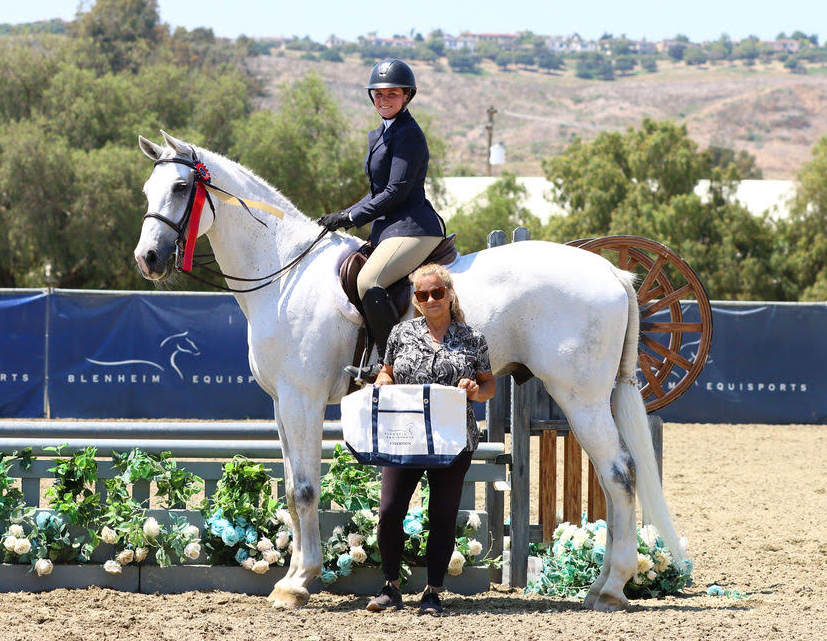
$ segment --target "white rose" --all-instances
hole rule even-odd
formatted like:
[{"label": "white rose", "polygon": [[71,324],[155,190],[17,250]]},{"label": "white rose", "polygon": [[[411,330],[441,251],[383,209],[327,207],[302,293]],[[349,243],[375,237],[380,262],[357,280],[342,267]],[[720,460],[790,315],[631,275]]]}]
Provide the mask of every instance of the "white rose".
[{"label": "white rose", "polygon": [[607,528],[602,528],[595,531],[594,538],[594,545],[605,548],[607,536]]},{"label": "white rose", "polygon": [[362,546],[364,542],[364,536],[358,533],[349,533],[347,539],[347,543],[350,548]]},{"label": "white rose", "polygon": [[453,576],[457,576],[462,573],[463,567],[466,561],[464,556],[458,551],[454,550],[450,559],[447,570],[449,574]]},{"label": "white rose", "polygon": [[571,539],[579,528],[573,524],[567,524],[565,528],[561,532],[559,541],[562,544],[566,542]]},{"label": "white rose", "polygon": [[282,531],[278,533],[276,540],[276,547],[280,549],[286,548],[290,543],[290,537],[289,533],[285,531]]},{"label": "white rose", "polygon": [[651,570],[647,573],[647,578],[650,580],[655,580],[657,576],[657,574],[655,571]]},{"label": "white rose", "polygon": [[656,562],[653,568],[656,572],[662,572],[668,569],[668,568],[672,563],[672,558],[670,553],[668,550],[656,549],[653,556]]},{"label": "white rose", "polygon": [[483,549],[482,543],[475,539],[473,539],[468,542],[469,549],[469,553],[473,556],[477,556],[481,554]]},{"label": "white rose", "polygon": [[284,509],[281,509],[276,511],[276,516],[278,520],[292,530],[293,529],[292,518],[288,510]]},{"label": "white rose", "polygon": [[269,563],[265,560],[260,560],[255,562],[252,566],[252,571],[258,574],[262,574],[266,573],[269,569]]},{"label": "white rose", "polygon": [[350,548],[350,554],[354,562],[358,564],[364,563],[368,558],[366,553],[362,546],[354,546]]},{"label": "white rose", "polygon": [[252,570],[253,566],[254,566],[255,560],[251,557],[246,557],[241,564],[241,567],[248,570]]},{"label": "white rose", "polygon": [[262,551],[262,556],[263,560],[270,564],[275,564],[281,559],[281,555],[274,549]]},{"label": "white rose", "polygon": [[584,547],[591,547],[592,542],[589,537],[589,534],[587,530],[582,528],[578,528],[574,533],[572,537],[572,544],[575,549],[580,549]]},{"label": "white rose", "polygon": [[26,538],[17,539],[14,547],[14,552],[19,555],[23,555],[28,553],[31,549],[31,544],[30,540]]},{"label": "white rose", "polygon": [[340,525],[337,526],[333,528],[332,535],[338,537],[345,535],[344,534],[344,527]]},{"label": "white rose", "polygon": [[103,569],[107,572],[111,574],[122,574],[122,568],[121,564],[114,560],[109,560],[105,562]]},{"label": "white rose", "polygon": [[656,541],[658,536],[658,532],[656,528],[652,524],[648,524],[639,529],[639,533],[642,540],[647,547],[652,548],[656,546]]},{"label": "white rose", "polygon": [[119,553],[116,557],[116,561],[122,565],[127,565],[133,561],[135,556],[134,550],[130,549],[125,549]]},{"label": "white rose", "polygon": [[52,572],[53,568],[52,561],[48,559],[39,559],[35,564],[35,571],[39,576],[43,576],[48,575]]},{"label": "white rose", "polygon": [[198,527],[190,524],[185,528],[184,532],[189,536],[196,539],[200,537],[200,532]]},{"label": "white rose", "polygon": [[158,523],[154,517],[148,517],[143,526],[143,531],[145,535],[149,538],[153,539],[160,534],[160,527]]},{"label": "white rose", "polygon": [[3,543],[5,548],[9,551],[13,551],[17,542],[17,538],[13,536],[9,536],[5,538]]},{"label": "white rose", "polygon": [[101,537],[105,543],[110,544],[114,544],[118,541],[119,537],[115,531],[107,526],[104,526],[101,531]]},{"label": "white rose", "polygon": [[9,533],[13,536],[19,538],[24,537],[24,532],[23,527],[19,524],[14,524],[9,527]]},{"label": "white rose", "polygon": [[195,542],[190,542],[184,549],[184,554],[188,559],[193,560],[197,559],[200,555],[201,551],[201,547],[199,543]]},{"label": "white rose", "polygon": [[644,574],[653,568],[654,565],[651,559],[648,555],[644,555],[640,553],[637,553],[637,574]]},{"label": "white rose", "polygon": [[263,552],[267,551],[272,550],[274,546],[272,542],[269,538],[263,537],[258,541],[257,546],[258,551]]},{"label": "white rose", "polygon": [[134,552],[134,560],[136,563],[140,563],[144,561],[148,554],[148,549],[144,547],[137,547]]},{"label": "white rose", "polygon": [[643,577],[639,574],[635,574],[633,578],[633,583],[637,585],[641,585],[643,581]]},{"label": "white rose", "polygon": [[465,526],[474,530],[478,530],[481,525],[481,521],[479,516],[476,511],[472,511],[468,513],[468,518]]}]

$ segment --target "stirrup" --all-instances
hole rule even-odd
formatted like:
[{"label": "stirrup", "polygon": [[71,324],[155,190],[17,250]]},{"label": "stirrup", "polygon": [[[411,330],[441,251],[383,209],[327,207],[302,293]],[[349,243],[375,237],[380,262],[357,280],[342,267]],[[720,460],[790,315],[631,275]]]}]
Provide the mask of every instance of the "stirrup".
[{"label": "stirrup", "polygon": [[344,367],[344,372],[353,378],[355,383],[360,386],[374,383],[382,367],[378,362],[372,365],[362,368],[350,365]]}]

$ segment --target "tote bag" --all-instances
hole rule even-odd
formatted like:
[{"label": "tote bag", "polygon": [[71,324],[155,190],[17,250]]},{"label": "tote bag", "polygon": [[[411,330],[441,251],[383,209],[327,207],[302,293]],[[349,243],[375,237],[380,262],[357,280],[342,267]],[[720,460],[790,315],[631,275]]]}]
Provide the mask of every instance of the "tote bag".
[{"label": "tote bag", "polygon": [[419,385],[385,385],[378,388],[369,386],[344,397],[341,402],[341,417],[344,439],[348,447],[360,463],[382,466],[411,467],[444,467],[450,465],[465,448],[467,443],[466,391],[455,387],[433,384]]}]

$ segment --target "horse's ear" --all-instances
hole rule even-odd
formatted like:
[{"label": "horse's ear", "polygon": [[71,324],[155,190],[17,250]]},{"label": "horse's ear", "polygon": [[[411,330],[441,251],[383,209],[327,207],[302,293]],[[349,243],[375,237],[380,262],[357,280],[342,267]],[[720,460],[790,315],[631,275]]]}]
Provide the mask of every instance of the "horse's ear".
[{"label": "horse's ear", "polygon": [[151,160],[155,161],[159,160],[163,152],[163,148],[139,134],[139,147],[144,154]]},{"label": "horse's ear", "polygon": [[160,131],[167,145],[171,148],[179,155],[189,156],[191,153],[191,148],[187,143],[175,138],[162,130]]}]

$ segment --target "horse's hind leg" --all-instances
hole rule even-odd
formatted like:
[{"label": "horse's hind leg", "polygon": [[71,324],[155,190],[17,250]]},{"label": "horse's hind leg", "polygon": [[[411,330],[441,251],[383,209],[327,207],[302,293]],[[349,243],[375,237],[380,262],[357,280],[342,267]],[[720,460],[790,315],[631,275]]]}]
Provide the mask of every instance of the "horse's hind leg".
[{"label": "horse's hind leg", "polygon": [[600,611],[614,611],[628,607],[628,601],[623,592],[624,585],[635,574],[637,567],[637,541],[635,525],[635,470],[633,460],[621,442],[607,399],[605,403],[585,407],[564,408],[574,434],[592,461],[607,500],[607,524],[608,528],[604,561],[599,577],[592,586],[584,602],[584,607],[591,607]]}]

